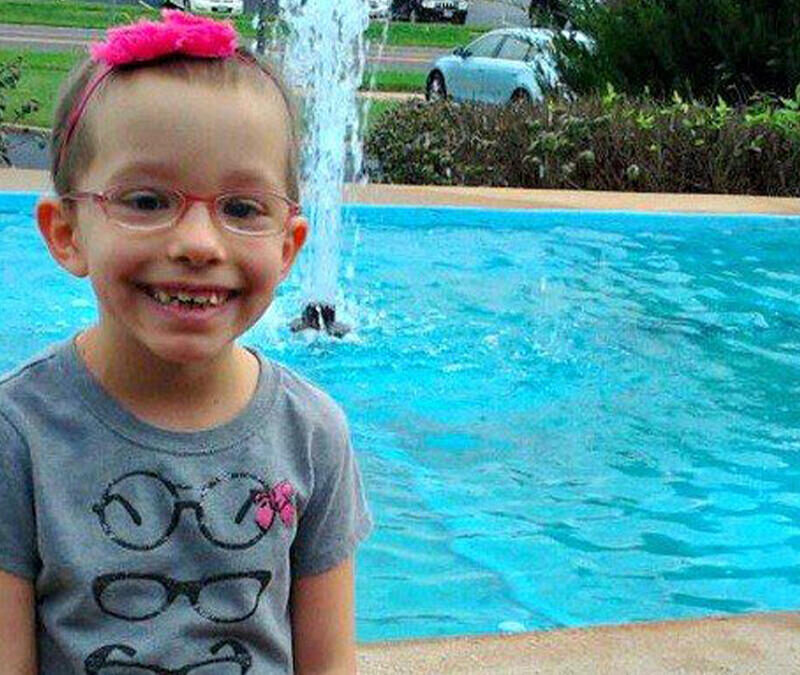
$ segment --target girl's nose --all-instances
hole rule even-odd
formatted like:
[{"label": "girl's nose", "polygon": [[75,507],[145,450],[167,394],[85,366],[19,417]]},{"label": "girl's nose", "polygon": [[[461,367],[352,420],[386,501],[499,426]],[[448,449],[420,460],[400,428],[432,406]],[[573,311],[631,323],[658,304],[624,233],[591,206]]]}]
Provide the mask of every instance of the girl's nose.
[{"label": "girl's nose", "polygon": [[223,234],[215,223],[211,213],[211,204],[195,202],[189,206],[183,215],[170,229],[167,253],[172,260],[184,263],[194,267],[202,266],[222,261],[226,256]]}]

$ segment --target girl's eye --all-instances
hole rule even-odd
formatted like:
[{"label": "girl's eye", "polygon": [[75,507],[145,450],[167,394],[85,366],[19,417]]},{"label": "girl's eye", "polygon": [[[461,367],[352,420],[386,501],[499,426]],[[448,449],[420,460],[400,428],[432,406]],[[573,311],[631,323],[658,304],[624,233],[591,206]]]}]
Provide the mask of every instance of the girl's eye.
[{"label": "girl's eye", "polygon": [[223,201],[222,206],[222,213],[225,217],[235,219],[248,219],[261,217],[268,215],[269,209],[259,200],[254,198],[240,197],[231,197]]},{"label": "girl's eye", "polygon": [[172,200],[168,194],[153,190],[136,189],[123,193],[115,197],[114,200],[118,205],[130,210],[142,212],[153,212],[161,210],[168,210],[172,208]]}]

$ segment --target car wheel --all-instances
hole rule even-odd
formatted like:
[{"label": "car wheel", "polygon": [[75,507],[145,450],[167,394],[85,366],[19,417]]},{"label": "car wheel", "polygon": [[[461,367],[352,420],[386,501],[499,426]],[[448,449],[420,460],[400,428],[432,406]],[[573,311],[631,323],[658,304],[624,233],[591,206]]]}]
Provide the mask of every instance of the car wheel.
[{"label": "car wheel", "polygon": [[447,93],[444,79],[441,73],[436,71],[429,76],[426,87],[426,100],[433,102],[447,99]]},{"label": "car wheel", "polygon": [[510,101],[511,104],[521,104],[528,105],[532,104],[532,98],[530,94],[527,90],[523,89],[516,89],[512,94]]}]

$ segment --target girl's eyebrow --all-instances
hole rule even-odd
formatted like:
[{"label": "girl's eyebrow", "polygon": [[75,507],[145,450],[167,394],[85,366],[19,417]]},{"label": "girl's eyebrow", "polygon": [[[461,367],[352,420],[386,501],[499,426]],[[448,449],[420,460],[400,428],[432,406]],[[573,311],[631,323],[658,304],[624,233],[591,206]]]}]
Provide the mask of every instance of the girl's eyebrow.
[{"label": "girl's eyebrow", "polygon": [[151,162],[137,162],[125,165],[111,175],[109,182],[113,183],[126,178],[143,174],[149,177],[155,177],[167,180],[174,180],[177,175],[174,170],[169,167],[159,163]]},{"label": "girl's eyebrow", "polygon": [[[125,165],[111,175],[108,182],[112,184],[131,177],[143,176],[147,178],[154,178],[175,183],[180,181],[181,172],[178,168],[154,162],[141,161]],[[272,189],[278,191],[286,191],[284,181],[278,180],[272,172],[255,169],[238,168],[226,173],[220,183],[225,186],[237,185],[251,187]]]},{"label": "girl's eyebrow", "polygon": [[223,183],[227,185],[232,184],[242,184],[253,185],[259,187],[266,187],[275,190],[283,190],[282,181],[276,179],[271,171],[261,171],[254,169],[236,169],[224,175]]}]

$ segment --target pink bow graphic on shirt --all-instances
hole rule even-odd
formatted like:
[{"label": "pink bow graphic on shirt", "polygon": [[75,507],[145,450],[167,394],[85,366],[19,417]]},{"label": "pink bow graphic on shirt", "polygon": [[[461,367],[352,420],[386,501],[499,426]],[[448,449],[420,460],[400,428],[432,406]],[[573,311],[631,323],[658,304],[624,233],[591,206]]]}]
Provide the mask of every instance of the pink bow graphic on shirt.
[{"label": "pink bow graphic on shirt", "polygon": [[295,516],[295,508],[291,500],[295,490],[288,481],[282,481],[274,486],[270,491],[255,492],[253,499],[257,507],[255,518],[257,524],[265,531],[271,528],[276,512],[286,527],[291,527]]}]

